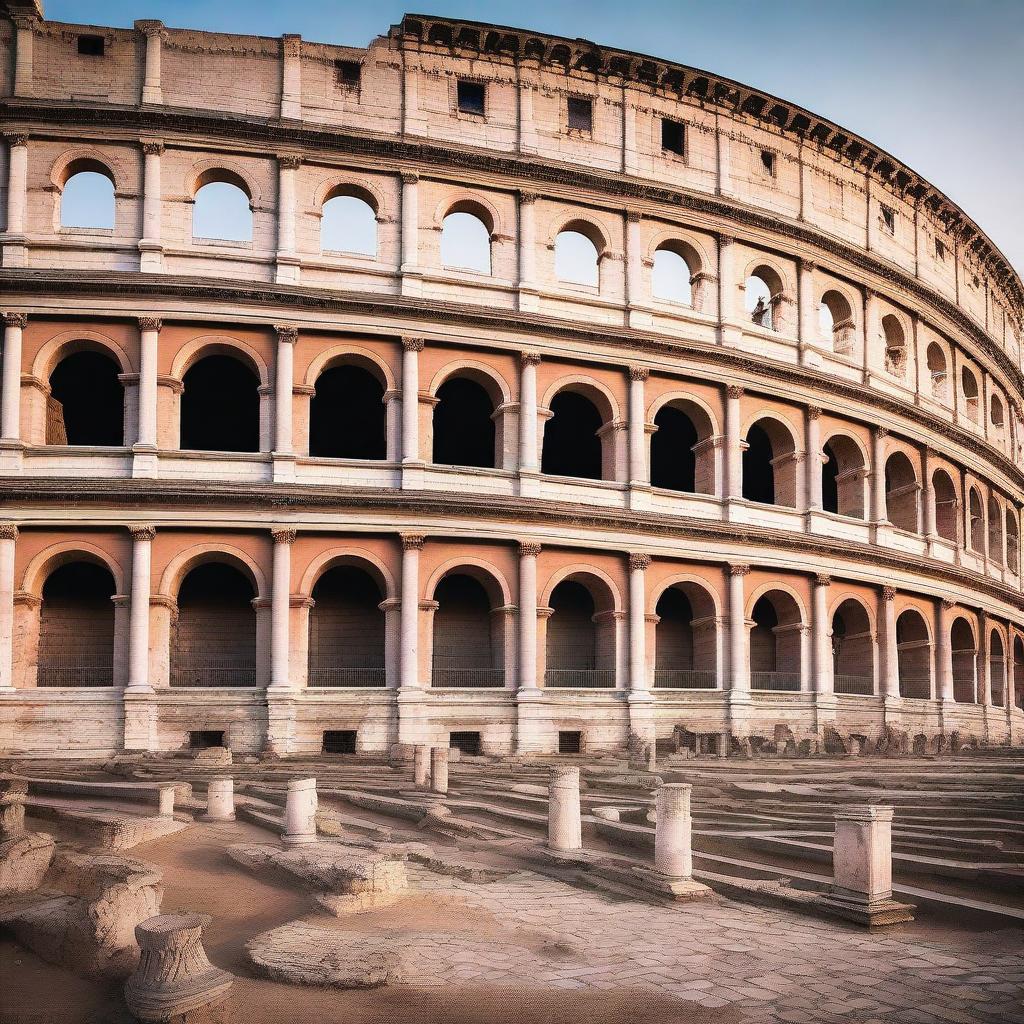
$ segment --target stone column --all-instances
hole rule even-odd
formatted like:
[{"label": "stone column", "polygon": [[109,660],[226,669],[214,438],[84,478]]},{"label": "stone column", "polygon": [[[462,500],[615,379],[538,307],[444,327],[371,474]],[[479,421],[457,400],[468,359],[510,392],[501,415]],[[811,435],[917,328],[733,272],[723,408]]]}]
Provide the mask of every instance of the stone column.
[{"label": "stone column", "polygon": [[134,24],[135,29],[143,34],[146,40],[144,74],[140,101],[144,104],[162,104],[161,71],[162,43],[164,26],[160,20],[137,20]]},{"label": "stone column", "polygon": [[520,496],[536,496],[538,488],[537,476],[540,470],[540,463],[538,438],[537,367],[541,361],[541,357],[537,352],[527,352],[521,353],[520,366],[519,436],[519,476]]},{"label": "stone column", "polygon": [[22,341],[23,331],[27,324],[27,315],[22,313],[4,313],[4,341],[2,359],[2,385],[0,391],[0,444],[4,447],[18,449],[22,448],[20,421],[22,358]]},{"label": "stone column", "polygon": [[421,272],[418,263],[418,238],[419,228],[418,205],[418,189],[419,175],[414,172],[402,172],[402,215],[401,260],[400,271],[402,278],[401,285],[402,295],[419,295],[422,289]]},{"label": "stone column", "polygon": [[630,380],[629,387],[628,418],[629,482],[631,487],[650,487],[646,447],[645,416],[646,412],[645,393],[645,384],[650,372],[644,367],[632,366],[629,370]]},{"label": "stone column", "polygon": [[834,687],[831,642],[831,624],[828,613],[828,597],[831,578],[825,574],[817,574],[813,584],[812,633],[812,650],[814,681],[814,691],[818,696],[834,694]]},{"label": "stone column", "polygon": [[211,779],[208,784],[207,791],[207,811],[201,820],[212,821],[234,821],[235,817],[233,779],[229,778],[222,779]]},{"label": "stone column", "polygon": [[27,263],[27,243],[26,234],[28,151],[28,135],[21,133],[5,135],[8,151],[8,182],[6,230],[3,235],[3,266],[8,267],[25,267]]},{"label": "stone column", "polygon": [[922,452],[922,474],[921,511],[923,531],[929,543],[937,539],[935,493],[932,483],[931,460],[931,451],[926,445]]},{"label": "stone column", "polygon": [[420,455],[419,418],[419,354],[424,348],[425,344],[423,338],[403,338],[402,382],[402,460],[404,464],[420,465],[422,461]]},{"label": "stone column", "polygon": [[274,417],[274,447],[273,452],[275,480],[293,480],[296,457],[293,438],[294,386],[294,351],[298,336],[296,326],[275,325],[277,339],[274,393],[275,404]]},{"label": "stone column", "polygon": [[420,689],[418,657],[419,609],[419,561],[424,542],[423,535],[403,534],[401,540],[403,551],[401,577],[400,684],[401,690],[416,690]]},{"label": "stone column", "polygon": [[745,589],[744,578],[750,571],[750,566],[746,564],[730,564],[728,568],[729,576],[729,611],[730,689],[733,694],[748,696],[750,689],[750,676],[747,658],[747,622],[745,614]]},{"label": "stone column", "polygon": [[541,550],[541,545],[534,542],[521,542],[519,546],[519,691],[538,691],[537,658],[537,558]]},{"label": "stone column", "polygon": [[165,147],[163,142],[158,140],[143,140],[141,144],[144,158],[143,203],[143,215],[142,236],[138,243],[140,255],[140,271],[157,274],[163,270],[161,158]]},{"label": "stone column", "polygon": [[887,700],[900,697],[898,646],[897,641],[895,602],[896,590],[890,586],[883,586],[880,591],[883,629],[882,646],[882,694]]},{"label": "stone column", "polygon": [[127,690],[137,693],[152,693],[153,689],[149,679],[151,568],[152,542],[155,536],[155,528],[150,525],[129,527],[133,542],[132,553],[132,568],[129,616],[129,666]]},{"label": "stone column", "polygon": [[736,295],[738,288],[735,264],[735,239],[726,235],[720,235],[718,250],[719,306],[719,344],[737,346],[742,338],[742,331],[736,323]]},{"label": "stone column", "polygon": [[626,308],[636,305],[642,301],[642,276],[641,228],[641,213],[630,210],[625,213],[625,293]]},{"label": "stone column", "polygon": [[885,427],[875,427],[872,433],[872,456],[871,477],[872,519],[875,524],[884,524],[888,523],[887,514],[885,476],[885,450],[888,431]]},{"label": "stone column", "polygon": [[806,464],[807,506],[809,511],[820,511],[823,507],[822,471],[823,459],[820,425],[821,407],[809,406],[806,410],[806,436],[805,445],[807,456]]},{"label": "stone column", "polygon": [[318,804],[315,778],[290,781],[288,785],[285,813],[285,832],[281,839],[286,846],[308,845],[317,841],[317,831],[315,817]]},{"label": "stone column", "polygon": [[138,321],[139,333],[139,367],[137,439],[133,447],[133,459],[132,476],[138,478],[156,476],[158,467],[157,449],[158,433],[158,359],[159,334],[162,328],[162,321],[154,317],[140,317]]},{"label": "stone column", "polygon": [[641,693],[648,695],[646,663],[646,624],[645,613],[646,591],[646,571],[651,562],[651,556],[641,553],[630,553],[629,558],[629,683],[631,694]]},{"label": "stone column", "polygon": [[449,747],[433,747],[430,753],[431,783],[431,789],[434,794],[446,795],[448,791],[449,759]]},{"label": "stone column", "polygon": [[819,354],[813,350],[814,343],[818,340],[818,326],[817,309],[814,302],[815,291],[814,286],[814,272],[816,268],[815,263],[805,260],[798,260],[798,333],[800,362],[804,365],[820,366],[821,362]]},{"label": "stone column", "polygon": [[280,116],[285,119],[302,119],[301,91],[301,36],[297,34],[284,34],[282,38],[282,88]]},{"label": "stone column", "polygon": [[416,744],[414,751],[414,782],[417,787],[426,787],[430,776],[431,748],[428,744]]},{"label": "stone column", "polygon": [[292,154],[278,155],[279,177],[278,202],[277,216],[278,222],[278,232],[276,262],[276,283],[298,283],[300,276],[300,261],[296,253],[296,172],[302,162],[302,157]]},{"label": "stone column", "polygon": [[14,96],[19,97],[29,97],[33,95],[33,52],[34,30],[38,19],[32,14],[19,12],[11,15],[15,28],[15,51]]},{"label": "stone column", "polygon": [[576,767],[554,767],[551,773],[549,788],[548,847],[557,851],[574,851],[582,848],[582,836],[580,802],[580,770]]},{"label": "stone column", "polygon": [[291,546],[296,538],[296,529],[276,528],[271,530],[273,546],[271,605],[271,688],[287,689],[291,686],[290,671],[290,598],[291,570]]},{"label": "stone column", "polygon": [[538,290],[536,266],[536,236],[535,217],[537,194],[530,192],[520,191],[519,196],[519,238],[518,259],[519,281],[519,309],[523,311],[535,311],[538,307]]},{"label": "stone column", "polygon": [[15,562],[18,528],[13,522],[0,523],[0,690],[10,690],[14,684],[13,655],[14,620]]},{"label": "stone column", "polygon": [[691,824],[690,804],[692,785],[683,783],[662,784],[656,792],[655,870],[664,875],[676,878],[688,878],[692,877]]},{"label": "stone column", "polygon": [[937,677],[936,696],[943,703],[953,702],[954,696],[952,652],[950,633],[950,615],[956,603],[942,598],[937,608],[936,625],[936,640],[935,644]]},{"label": "stone column", "polygon": [[743,442],[741,437],[740,414],[740,402],[745,390],[741,386],[729,385],[726,389],[725,414],[725,475],[724,498],[727,500],[742,497],[742,460]]},{"label": "stone column", "polygon": [[978,644],[981,663],[981,676],[977,683],[980,691],[980,699],[976,699],[986,710],[992,706],[992,689],[991,684],[992,672],[988,614],[984,609],[980,609],[978,614],[979,638]]}]

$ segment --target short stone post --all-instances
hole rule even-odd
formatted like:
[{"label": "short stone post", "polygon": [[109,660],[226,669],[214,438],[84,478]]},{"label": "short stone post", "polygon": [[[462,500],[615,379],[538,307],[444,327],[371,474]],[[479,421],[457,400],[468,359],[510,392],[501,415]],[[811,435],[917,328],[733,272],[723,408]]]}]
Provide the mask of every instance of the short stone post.
[{"label": "short stone post", "polygon": [[663,784],[656,793],[655,869],[662,874],[675,878],[690,878],[692,874],[690,798],[692,785],[683,783]]},{"label": "short stone post", "polygon": [[870,927],[892,924],[913,920],[912,914],[913,906],[895,902],[892,898],[891,837],[893,807],[878,805],[856,805],[835,812],[835,832],[833,852],[833,886],[824,903],[840,916]]},{"label": "short stone post", "polygon": [[185,1015],[225,1000],[234,980],[232,975],[210,964],[202,944],[202,931],[213,919],[206,914],[159,914],[136,926],[135,933],[141,952],[138,968],[126,982],[124,990],[126,1004],[133,1015],[142,1022],[165,1022],[192,1019]]},{"label": "short stone post", "polygon": [[428,779],[430,772],[431,749],[429,745],[425,744],[417,744],[414,750],[414,782],[417,787],[426,787],[428,783]]},{"label": "short stone post", "polygon": [[548,845],[551,849],[559,851],[574,851],[582,848],[582,839],[580,803],[580,770],[575,767],[554,767],[550,777],[549,795]]},{"label": "short stone post", "polygon": [[436,747],[431,750],[430,756],[431,768],[431,790],[436,794],[446,795],[448,791],[449,761],[449,747]]},{"label": "short stone post", "polygon": [[25,834],[25,803],[28,791],[28,784],[26,780],[7,776],[9,777],[0,777],[0,843],[19,838]]},{"label": "short stone post", "polygon": [[282,838],[285,845],[291,846],[312,844],[317,841],[315,817],[317,806],[316,779],[304,779],[289,781],[285,814],[285,832]]},{"label": "short stone post", "polygon": [[210,780],[207,789],[207,810],[203,817],[204,821],[235,821],[233,782],[232,778]]},{"label": "short stone post", "polygon": [[175,804],[176,792],[174,785],[163,785],[159,787],[159,801],[158,814],[162,817],[173,817]]}]

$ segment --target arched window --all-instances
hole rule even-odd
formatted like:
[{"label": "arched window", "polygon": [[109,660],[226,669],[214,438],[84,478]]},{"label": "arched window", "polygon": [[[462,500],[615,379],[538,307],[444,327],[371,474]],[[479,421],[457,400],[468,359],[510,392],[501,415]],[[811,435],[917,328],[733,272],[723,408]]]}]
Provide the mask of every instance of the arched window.
[{"label": "arched window", "polygon": [[776,330],[775,313],[778,292],[772,290],[763,270],[754,272],[745,282],[744,287],[746,309],[750,317],[751,322],[760,327],[770,330]]},{"label": "arched window", "polygon": [[832,619],[832,642],[834,691],[839,694],[873,695],[875,691],[874,664],[874,642],[869,618],[863,605],[852,599],[846,599],[836,610]]},{"label": "arched window", "polygon": [[882,330],[885,347],[885,369],[891,374],[900,378],[904,377],[906,371],[907,357],[906,341],[903,329],[897,317],[891,314],[886,314],[882,319]]},{"label": "arched window", "polygon": [[105,352],[87,350],[72,353],[58,363],[50,375],[50,394],[47,400],[46,443],[56,445],[121,447],[124,443],[124,390],[119,380],[120,366]]},{"label": "arched window", "polygon": [[220,240],[246,242],[252,242],[252,219],[251,198],[243,179],[226,171],[211,171],[201,176],[194,198],[192,217],[192,235],[195,240]]},{"label": "arched window", "polygon": [[39,617],[39,633],[36,682],[38,687],[89,687],[113,685],[114,639],[114,580],[108,568],[90,562],[72,561],[60,566],[50,573],[43,585]]},{"label": "arched window", "polygon": [[998,433],[1003,430],[1005,423],[1004,407],[1001,399],[999,395],[992,393],[990,401],[990,419],[991,425]]},{"label": "arched window", "polygon": [[946,401],[948,396],[948,379],[947,358],[942,346],[935,342],[931,342],[928,346],[926,352],[926,359],[931,385],[931,396],[938,401]]},{"label": "arched window", "polygon": [[855,328],[852,309],[846,297],[836,290],[829,290],[823,294],[818,310],[819,337],[822,342],[830,347],[838,355],[849,356],[853,354]]},{"label": "arched window", "polygon": [[914,467],[907,455],[902,452],[894,452],[887,460],[885,466],[886,506],[888,520],[896,527],[907,532],[918,532],[918,500],[919,488]]},{"label": "arched window", "polygon": [[961,368],[961,385],[965,406],[965,412],[968,418],[975,423],[979,423],[979,392],[977,378],[967,366]]},{"label": "arched window", "polygon": [[184,374],[181,401],[181,448],[185,450],[239,452],[259,452],[259,429],[260,401],[258,392],[259,378],[243,361],[229,355],[215,354],[200,359]]},{"label": "arched window", "polygon": [[932,483],[935,507],[935,525],[938,535],[942,538],[953,543],[958,542],[958,513],[959,503],[956,490],[951,477],[945,470],[937,469],[933,474]]},{"label": "arched window", "polygon": [[896,629],[899,687],[900,697],[923,699],[930,699],[932,692],[932,661],[931,644],[926,623],[920,612],[915,609],[907,609],[900,614],[896,623]]},{"label": "arched window", "polygon": [[497,466],[494,415],[494,407],[491,397],[482,385],[466,377],[456,376],[448,379],[439,388],[437,394],[438,402],[433,411],[433,460],[434,464],[492,468]]},{"label": "arched window", "polygon": [[1024,642],[1020,637],[1016,637],[1013,644],[1013,669],[1012,673],[1013,685],[1013,699],[1015,706],[1024,709]]},{"label": "arched window", "polygon": [[743,484],[742,491],[743,497],[750,501],[796,508],[796,469],[795,448],[792,436],[777,420],[763,419],[749,427],[746,438],[747,446],[742,455]]},{"label": "arched window", "polygon": [[1012,509],[1007,508],[1004,516],[1006,543],[1006,563],[1011,572],[1018,573],[1020,553],[1019,546],[1019,530],[1016,515]]},{"label": "arched window", "polygon": [[551,615],[547,622],[545,686],[577,688],[604,687],[610,688],[615,686],[613,626],[607,622],[600,626],[595,622],[596,610],[594,599],[589,589],[581,583],[571,579],[560,582],[553,591],[550,598]]},{"label": "arched window", "polygon": [[1003,518],[998,501],[994,496],[990,496],[987,503],[988,556],[991,560],[999,564],[1005,564],[1003,549],[1003,538],[1002,534]]},{"label": "arched window", "polygon": [[799,607],[790,595],[782,591],[772,591],[757,599],[752,612],[753,626],[750,631],[750,669],[752,690],[799,691],[801,680],[801,617]]},{"label": "arched window", "polygon": [[376,581],[363,569],[349,565],[335,565],[320,576],[312,591],[313,606],[309,618],[309,686],[362,687],[383,687],[385,683],[385,630],[384,613],[379,606],[384,598]]},{"label": "arched window", "polygon": [[990,634],[989,656],[990,666],[991,701],[994,706],[1001,707],[1005,706],[1006,673],[1006,662],[1003,643],[1000,634],[994,630]]},{"label": "arched window", "polygon": [[558,234],[555,240],[555,274],[559,281],[595,288],[599,288],[600,281],[599,266],[600,253],[596,242],[577,227],[570,226]]},{"label": "arched window", "polygon": [[311,457],[380,460],[386,458],[386,412],[384,402],[384,386],[375,374],[360,365],[344,363],[326,368],[317,378],[310,406],[310,438],[309,449]]},{"label": "arched window", "polygon": [[717,687],[717,640],[714,607],[707,592],[692,584],[682,584],[666,588],[656,606],[657,623],[655,630],[655,667],[654,682],[656,687],[690,689],[713,689]]},{"label": "arched window", "polygon": [[435,589],[434,598],[438,605],[433,622],[432,687],[500,687],[504,685],[502,624],[504,616],[492,614],[491,602],[483,585],[471,576],[455,572],[444,577]]},{"label": "arched window", "polygon": [[457,211],[447,214],[442,223],[441,246],[441,261],[446,268],[471,270],[484,274],[491,274],[490,231],[482,219],[474,214],[466,211]]},{"label": "arched window", "polygon": [[950,642],[952,651],[953,673],[953,694],[955,702],[976,704],[977,662],[977,645],[969,622],[964,617],[959,617],[953,622],[950,633]]},{"label": "arched window", "polygon": [[552,416],[545,425],[543,438],[542,473],[599,480],[603,477],[603,452],[602,439],[597,435],[602,426],[602,416],[592,401],[577,392],[566,389],[557,393],[551,403]]},{"label": "arched window", "polygon": [[218,562],[209,562],[192,569],[180,584],[177,600],[178,613],[171,639],[171,685],[185,687],[252,687],[256,685],[256,613],[252,603],[255,596],[251,583],[236,567]]},{"label": "arched window", "polygon": [[982,500],[978,490],[972,487],[969,492],[969,504],[968,508],[970,521],[969,546],[971,550],[979,554],[984,551],[985,522]]},{"label": "arched window", "polygon": [[335,193],[323,203],[320,230],[321,251],[340,252],[372,256],[377,256],[377,216],[374,207],[360,196],[343,193]]},{"label": "arched window", "polygon": [[689,306],[694,306],[691,281],[693,271],[682,251],[670,243],[665,243],[654,252],[652,271],[652,294],[654,298]]},{"label": "arched window", "polygon": [[67,175],[60,193],[60,227],[71,228],[112,230],[115,226],[115,185],[109,170],[97,161],[81,160],[72,163],[67,170]]},{"label": "arched window", "polygon": [[713,432],[710,419],[705,412],[693,403],[678,400],[665,404],[655,415],[654,423],[657,429],[651,438],[651,481],[653,486],[688,493],[714,494],[715,489],[714,453],[709,444],[701,444],[710,440]]},{"label": "arched window", "polygon": [[822,465],[822,497],[824,510],[846,516],[863,519],[865,515],[865,495],[866,469],[862,451],[852,439],[843,435],[835,435],[826,442],[823,448],[825,461]]}]

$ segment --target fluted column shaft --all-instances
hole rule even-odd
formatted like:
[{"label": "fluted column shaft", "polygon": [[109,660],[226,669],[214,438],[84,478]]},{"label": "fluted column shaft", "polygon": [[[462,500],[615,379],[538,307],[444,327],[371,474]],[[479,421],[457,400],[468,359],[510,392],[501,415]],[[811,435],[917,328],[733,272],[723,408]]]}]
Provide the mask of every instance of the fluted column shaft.
[{"label": "fluted column shaft", "polygon": [[750,692],[750,676],[746,656],[747,635],[745,609],[745,588],[744,577],[750,572],[750,565],[732,564],[728,566],[729,576],[729,609],[730,689],[735,692]]},{"label": "fluted column shaft", "polygon": [[424,348],[424,339],[412,338],[404,338],[403,343],[402,378],[402,462],[416,462],[420,461],[419,428],[419,354]]},{"label": "fluted column shaft", "polygon": [[152,689],[149,678],[150,612],[152,545],[156,530],[151,526],[135,526],[130,529],[133,542],[132,551],[132,571],[129,615],[128,690],[132,692],[148,692]]},{"label": "fluted column shaft", "polygon": [[530,691],[538,688],[537,667],[538,654],[537,575],[537,558],[541,549],[541,545],[531,542],[522,542],[519,547],[519,689]]},{"label": "fluted column shaft", "polygon": [[647,369],[640,367],[630,367],[628,417],[629,482],[636,484],[649,484],[646,451],[645,414],[646,410],[645,393],[645,384],[649,374]]},{"label": "fluted column shaft", "polygon": [[291,546],[297,536],[294,529],[275,529],[271,531],[273,542],[271,608],[271,687],[284,689],[290,686],[290,601],[291,579]]},{"label": "fluted column shaft", "polygon": [[419,574],[420,554],[424,541],[422,535],[402,535],[401,603],[400,640],[400,686],[402,690],[419,689],[418,662],[419,602]]},{"label": "fluted column shaft", "polygon": [[646,621],[645,614],[646,592],[646,571],[651,562],[650,556],[642,553],[634,553],[629,555],[629,684],[631,692],[647,691]]}]

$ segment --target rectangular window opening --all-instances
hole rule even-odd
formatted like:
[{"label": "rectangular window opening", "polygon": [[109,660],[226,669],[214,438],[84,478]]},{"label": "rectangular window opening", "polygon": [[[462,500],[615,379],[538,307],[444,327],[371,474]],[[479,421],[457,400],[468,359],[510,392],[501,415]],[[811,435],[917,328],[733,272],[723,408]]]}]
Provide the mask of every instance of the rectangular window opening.
[{"label": "rectangular window opening", "polygon": [[458,80],[457,85],[457,96],[458,110],[463,113],[485,115],[485,87],[483,83],[463,80]]},{"label": "rectangular window opening", "polygon": [[361,79],[361,69],[362,65],[356,61],[342,60],[337,60],[335,64],[337,80],[338,84],[347,87],[355,87],[359,86]]},{"label": "rectangular window opening", "polygon": [[79,55],[102,57],[105,51],[105,41],[103,36],[93,35],[79,35],[77,39],[77,51]]},{"label": "rectangular window opening", "polygon": [[479,756],[481,752],[481,736],[480,732],[464,731],[450,732],[449,741],[449,747],[457,749],[463,754],[467,756]]},{"label": "rectangular window opening", "polygon": [[582,733],[579,731],[559,731],[558,736],[558,752],[561,754],[580,754],[582,746]]},{"label": "rectangular window opening", "polygon": [[684,156],[685,146],[685,127],[682,123],[666,118],[662,118],[662,149],[680,156]]},{"label": "rectangular window opening", "polygon": [[776,154],[770,151],[762,150],[760,154],[760,158],[763,169],[769,175],[774,177],[776,173]]},{"label": "rectangular window opening", "polygon": [[938,261],[945,261],[947,249],[944,243],[941,239],[935,238],[935,255]]},{"label": "rectangular window opening", "polygon": [[883,226],[888,233],[894,234],[895,230],[895,210],[888,206],[881,204],[881,214]]},{"label": "rectangular window opening", "polygon": [[224,746],[224,731],[199,730],[199,731],[189,731],[189,747],[194,750],[198,750]]},{"label": "rectangular window opening", "polygon": [[357,734],[356,730],[327,730],[323,732],[322,752],[326,754],[356,754],[356,744]]},{"label": "rectangular window opening", "polygon": [[592,131],[592,123],[593,107],[592,100],[588,98],[571,96],[567,98],[568,112],[568,128],[588,132]]}]

